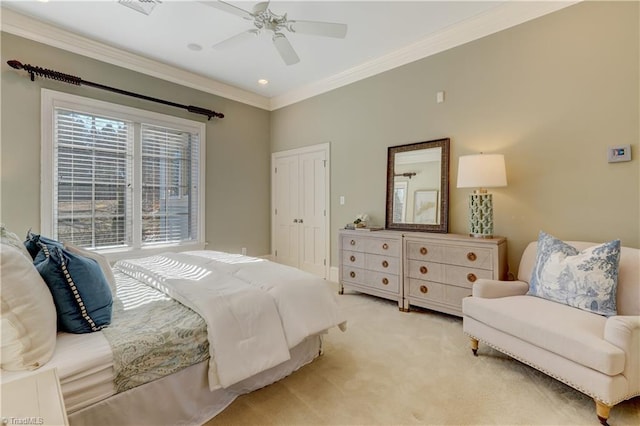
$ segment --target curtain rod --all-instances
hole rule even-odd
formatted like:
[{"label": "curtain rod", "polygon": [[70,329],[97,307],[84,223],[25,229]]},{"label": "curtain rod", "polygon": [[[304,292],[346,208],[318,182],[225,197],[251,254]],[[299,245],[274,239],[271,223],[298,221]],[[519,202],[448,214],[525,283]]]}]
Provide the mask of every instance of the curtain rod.
[{"label": "curtain rod", "polygon": [[209,121],[213,117],[220,118],[224,118],[224,114],[196,106],[188,105],[184,105],[120,89],[84,80],[79,77],[27,64],[23,64],[16,60],[10,60],[6,62],[14,69],[24,69],[29,73],[31,81],[35,81],[35,75],[79,86],[85,85],[149,101],[155,102],[174,107],[185,109],[190,112],[207,116]]}]

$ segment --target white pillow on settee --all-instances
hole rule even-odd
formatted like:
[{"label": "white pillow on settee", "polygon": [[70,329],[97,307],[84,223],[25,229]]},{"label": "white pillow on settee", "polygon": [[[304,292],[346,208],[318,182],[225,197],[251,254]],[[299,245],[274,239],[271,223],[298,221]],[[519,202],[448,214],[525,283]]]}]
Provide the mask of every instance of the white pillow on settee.
[{"label": "white pillow on settee", "polygon": [[50,360],[55,349],[57,328],[57,320],[56,309],[50,291],[31,261],[15,247],[2,243],[0,249],[1,299],[0,312],[1,325],[0,367],[5,370],[32,370],[40,367]]}]

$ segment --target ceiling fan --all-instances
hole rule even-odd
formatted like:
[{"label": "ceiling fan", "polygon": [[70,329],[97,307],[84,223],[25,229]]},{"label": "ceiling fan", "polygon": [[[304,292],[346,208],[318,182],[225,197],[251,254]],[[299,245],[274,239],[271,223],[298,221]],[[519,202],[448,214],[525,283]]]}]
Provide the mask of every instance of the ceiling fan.
[{"label": "ceiling fan", "polygon": [[313,21],[289,20],[286,15],[275,15],[269,8],[270,1],[257,3],[251,12],[222,1],[202,1],[201,3],[238,16],[253,22],[255,27],[231,37],[212,46],[218,49],[230,47],[260,34],[264,31],[269,31],[273,33],[272,37],[273,43],[286,65],[292,65],[301,61],[283,31],[337,38],[344,38],[347,34],[347,24]]}]

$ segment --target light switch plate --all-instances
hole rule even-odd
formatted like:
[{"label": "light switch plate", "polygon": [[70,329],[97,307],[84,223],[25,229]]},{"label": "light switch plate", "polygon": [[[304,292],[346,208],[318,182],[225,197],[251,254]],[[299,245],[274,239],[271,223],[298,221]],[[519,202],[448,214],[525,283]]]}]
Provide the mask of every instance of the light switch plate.
[{"label": "light switch plate", "polygon": [[631,161],[631,145],[626,145],[622,146],[608,147],[608,163],[617,162],[622,162]]}]

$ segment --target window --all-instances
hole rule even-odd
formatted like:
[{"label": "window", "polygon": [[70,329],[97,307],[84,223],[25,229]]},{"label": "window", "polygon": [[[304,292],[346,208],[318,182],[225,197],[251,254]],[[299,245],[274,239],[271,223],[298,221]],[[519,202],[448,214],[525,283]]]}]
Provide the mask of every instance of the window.
[{"label": "window", "polygon": [[204,124],[191,121],[43,89],[42,94],[43,111],[42,172],[42,233],[62,241],[89,248],[134,250],[167,245],[192,245],[203,246],[204,194],[203,164],[205,135]]}]

